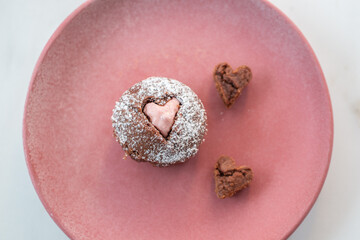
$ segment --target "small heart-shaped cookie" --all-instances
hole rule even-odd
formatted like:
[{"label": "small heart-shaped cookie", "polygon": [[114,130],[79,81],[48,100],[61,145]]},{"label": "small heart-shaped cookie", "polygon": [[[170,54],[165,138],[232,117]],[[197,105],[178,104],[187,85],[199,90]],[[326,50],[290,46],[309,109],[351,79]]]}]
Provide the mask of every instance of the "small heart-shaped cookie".
[{"label": "small heart-shaped cookie", "polygon": [[166,138],[168,135],[175,120],[175,117],[179,109],[180,105],[179,101],[175,98],[173,98],[164,105],[163,106],[157,105],[157,104],[153,102],[146,104],[143,111],[145,115],[149,118],[150,122],[154,125],[154,127],[158,129],[161,134]]},{"label": "small heart-shaped cookie", "polygon": [[222,199],[224,198],[233,196],[237,192],[245,188],[249,185],[253,178],[253,173],[250,167],[244,166],[236,167],[235,162],[231,157],[225,156],[221,156],[218,160],[215,166],[214,174],[215,182],[215,191],[218,197]]},{"label": "small heart-shaped cookie", "polygon": [[230,108],[233,104],[238,96],[240,95],[242,91],[252,79],[252,73],[250,68],[244,65],[239,67],[234,71],[229,64],[225,63],[219,63],[215,68],[213,75],[216,87],[223,101],[227,108]]}]

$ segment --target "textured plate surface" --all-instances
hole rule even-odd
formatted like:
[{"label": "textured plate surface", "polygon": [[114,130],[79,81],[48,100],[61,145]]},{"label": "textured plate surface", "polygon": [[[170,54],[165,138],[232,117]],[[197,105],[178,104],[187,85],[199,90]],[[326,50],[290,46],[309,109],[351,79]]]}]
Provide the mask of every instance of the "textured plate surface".
[{"label": "textured plate surface", "polygon": [[[310,47],[301,34],[287,18],[267,2],[257,1],[129,1],[106,0],[87,2],[72,14],[57,30],[45,48],[35,68],[27,99],[24,120],[24,147],[30,174],[36,190],[48,212],[71,239],[281,239],[290,235],[307,214],[317,197],[325,179],[331,155],[333,131],[331,106],[326,84],[320,67]],[[153,167],[149,164],[122,159],[124,153],[113,137],[110,117],[115,102],[125,90],[137,82],[154,75],[174,78],[190,86],[202,100],[207,110],[209,132],[197,156],[185,164],[163,169]],[[254,169],[255,179],[250,187],[231,199],[219,200],[215,195],[212,171],[217,158],[222,154],[233,156],[238,164],[247,164]],[[234,67],[245,64],[251,67],[254,77],[249,86],[231,109],[226,109],[215,89],[211,74],[215,65],[226,60]]]}]

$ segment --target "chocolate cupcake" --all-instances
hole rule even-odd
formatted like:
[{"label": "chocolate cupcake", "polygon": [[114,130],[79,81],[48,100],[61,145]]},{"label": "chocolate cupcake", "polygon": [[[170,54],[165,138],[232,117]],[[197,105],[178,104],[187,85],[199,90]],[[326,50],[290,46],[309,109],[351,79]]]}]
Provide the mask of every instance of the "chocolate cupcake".
[{"label": "chocolate cupcake", "polygon": [[149,162],[156,166],[167,166],[183,162],[196,154],[206,132],[206,113],[202,103],[198,97],[189,87],[182,83],[172,79],[161,77],[150,77],[136,84],[124,93],[116,104],[112,116],[112,124],[114,131],[114,135],[116,139],[131,158],[137,161]]}]

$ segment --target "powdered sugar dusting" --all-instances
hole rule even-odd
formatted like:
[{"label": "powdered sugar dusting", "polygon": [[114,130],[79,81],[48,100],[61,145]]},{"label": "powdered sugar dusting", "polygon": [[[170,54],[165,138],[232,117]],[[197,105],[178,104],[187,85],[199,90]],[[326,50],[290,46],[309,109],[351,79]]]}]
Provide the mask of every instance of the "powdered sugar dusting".
[{"label": "powdered sugar dusting", "polygon": [[[146,160],[160,166],[167,166],[179,162],[183,162],[190,157],[196,154],[206,132],[206,113],[202,103],[196,94],[186,85],[178,81],[172,79],[161,77],[150,77],[133,86],[123,94],[113,109],[112,122],[116,139],[130,156],[136,160],[142,161]],[[171,98],[174,97],[180,101],[181,105],[167,140],[162,137],[160,133],[154,134],[153,131],[154,128],[146,117],[142,112],[143,103],[149,98],[159,100],[159,104],[163,104]]]}]

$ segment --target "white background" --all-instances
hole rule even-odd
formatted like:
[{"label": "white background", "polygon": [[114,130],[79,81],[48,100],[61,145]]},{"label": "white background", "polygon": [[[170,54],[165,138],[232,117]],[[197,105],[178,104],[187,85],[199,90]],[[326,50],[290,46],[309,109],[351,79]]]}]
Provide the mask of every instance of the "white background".
[{"label": "white background", "polygon": [[[291,240],[320,239],[332,240],[337,239],[360,239],[360,95],[360,2],[355,0],[319,0],[315,1],[307,0],[300,1],[292,0],[272,0],[272,2],[293,20],[311,44],[322,66],[330,91],[334,111],[335,131],[334,146],[331,165],[324,187],[314,207],[301,225],[290,238]],[[32,240],[53,239],[68,239],[50,218],[38,198],[32,185],[25,163],[22,144],[22,122],[23,108],[30,78],[37,59],[50,36],[64,19],[84,1],[80,0],[0,0],[0,240],[8,240],[28,239]]]}]

